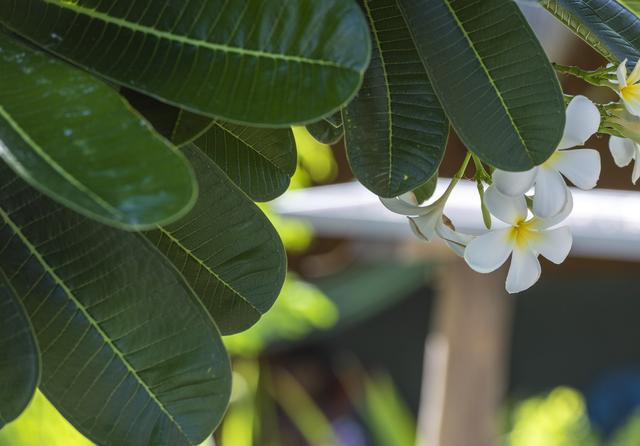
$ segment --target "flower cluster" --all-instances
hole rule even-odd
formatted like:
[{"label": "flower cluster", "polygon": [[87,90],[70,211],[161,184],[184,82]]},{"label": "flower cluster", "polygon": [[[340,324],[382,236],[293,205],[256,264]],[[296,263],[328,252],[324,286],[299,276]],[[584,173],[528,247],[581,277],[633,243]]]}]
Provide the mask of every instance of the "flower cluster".
[{"label": "flower cluster", "polygon": [[422,206],[409,203],[405,197],[381,200],[384,206],[393,212],[409,217],[410,224],[415,234],[425,240],[442,239],[476,271],[486,273],[494,271],[511,258],[505,289],[510,293],[520,292],[532,286],[540,277],[541,267],[538,259],[540,255],[555,263],[562,263],[569,253],[572,243],[572,234],[567,226],[559,226],[571,212],[573,205],[572,195],[565,182],[565,178],[578,188],[589,189],[595,187],[600,175],[600,155],[593,149],[573,147],[583,146],[590,137],[597,132],[600,125],[600,111],[587,97],[575,96],[566,109],[566,124],[563,136],[555,152],[542,164],[524,172],[508,172],[495,169],[491,177],[491,184],[482,195],[483,205],[498,222],[495,228],[478,235],[465,234],[456,230],[444,213],[445,204],[460,176],[454,178],[444,194],[430,205]]}]

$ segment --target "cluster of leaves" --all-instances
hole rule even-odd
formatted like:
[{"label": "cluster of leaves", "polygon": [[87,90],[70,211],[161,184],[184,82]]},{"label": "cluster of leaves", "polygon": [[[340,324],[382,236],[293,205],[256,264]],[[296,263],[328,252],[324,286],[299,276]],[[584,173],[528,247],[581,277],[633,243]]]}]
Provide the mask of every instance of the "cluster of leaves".
[{"label": "cluster of leaves", "polygon": [[[344,134],[353,173],[366,187],[382,197],[393,197],[418,188],[436,176],[451,125],[468,148],[487,164],[506,170],[526,170],[545,161],[557,146],[564,124],[563,98],[551,65],[516,4],[510,0],[363,0],[241,0],[2,0],[0,10],[0,367],[0,427],[21,413],[37,387],[77,429],[97,444],[198,444],[211,433],[224,413],[230,393],[229,359],[220,337],[250,328],[273,304],[285,279],[286,257],[277,233],[254,202],[269,200],[285,192],[296,165],[296,150],[290,126],[303,123],[320,140],[333,143]],[[541,3],[603,53],[618,59],[638,54],[640,26],[635,15],[616,3],[603,0],[545,0]]]}]

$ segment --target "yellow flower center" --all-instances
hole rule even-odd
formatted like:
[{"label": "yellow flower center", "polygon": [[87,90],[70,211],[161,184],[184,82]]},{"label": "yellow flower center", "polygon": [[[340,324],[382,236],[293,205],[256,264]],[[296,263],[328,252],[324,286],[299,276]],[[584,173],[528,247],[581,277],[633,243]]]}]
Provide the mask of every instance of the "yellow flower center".
[{"label": "yellow flower center", "polygon": [[636,101],[640,100],[640,84],[629,84],[626,86],[621,88],[620,93],[624,100],[629,101],[637,100]]},{"label": "yellow flower center", "polygon": [[528,242],[538,237],[539,232],[533,229],[533,220],[525,221],[526,220],[521,220],[514,225],[511,229],[509,233],[510,239],[515,241],[517,247],[521,248],[527,246]]}]

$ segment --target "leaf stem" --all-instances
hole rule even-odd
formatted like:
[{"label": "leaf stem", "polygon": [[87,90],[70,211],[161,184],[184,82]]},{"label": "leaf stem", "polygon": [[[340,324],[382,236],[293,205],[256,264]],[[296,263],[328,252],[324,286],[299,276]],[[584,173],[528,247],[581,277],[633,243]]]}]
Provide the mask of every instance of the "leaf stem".
[{"label": "leaf stem", "polygon": [[579,78],[592,85],[609,87],[611,86],[610,75],[611,69],[606,67],[592,71],[584,70],[575,66],[567,66],[556,63],[552,63],[553,68],[559,73],[571,75]]}]

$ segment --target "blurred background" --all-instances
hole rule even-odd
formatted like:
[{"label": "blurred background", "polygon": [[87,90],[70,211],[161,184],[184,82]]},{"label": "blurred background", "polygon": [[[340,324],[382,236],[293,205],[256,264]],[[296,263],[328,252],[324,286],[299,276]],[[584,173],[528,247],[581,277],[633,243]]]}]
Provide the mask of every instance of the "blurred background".
[{"label": "blurred background", "polygon": [[[290,272],[282,294],[271,311],[250,331],[225,338],[234,362],[233,398],[226,417],[209,444],[224,446],[408,446],[416,444],[423,446],[640,446],[640,345],[638,259],[623,250],[606,250],[607,239],[569,258],[561,267],[544,261],[541,282],[521,295],[504,295],[504,271],[489,275],[477,275],[439,244],[427,244],[412,237],[406,220],[396,219],[359,186],[353,184],[342,140],[330,146],[317,143],[303,127],[294,129],[299,149],[299,166],[290,191],[277,202],[263,205],[288,247]],[[38,394],[22,418],[0,431],[0,446],[72,446],[89,444]],[[541,9],[524,2],[523,9],[553,61],[589,69],[604,65],[604,60]],[[595,138],[587,145],[600,150],[603,166],[599,188],[632,190],[629,171],[616,168],[607,149],[607,137]],[[615,99],[610,92],[561,75],[565,93],[585,95],[600,103]],[[452,134],[440,177],[450,177],[460,164],[465,151]],[[640,211],[610,203],[621,216]],[[461,196],[459,206],[475,206],[477,198]]]}]

